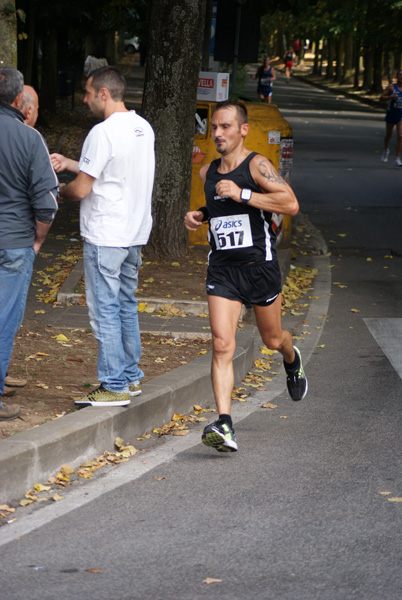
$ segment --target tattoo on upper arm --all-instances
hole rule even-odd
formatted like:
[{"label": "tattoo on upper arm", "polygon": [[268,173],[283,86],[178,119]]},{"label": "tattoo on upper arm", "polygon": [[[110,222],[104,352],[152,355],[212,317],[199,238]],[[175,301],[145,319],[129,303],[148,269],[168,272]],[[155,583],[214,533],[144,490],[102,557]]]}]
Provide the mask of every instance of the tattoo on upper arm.
[{"label": "tattoo on upper arm", "polygon": [[285,180],[281,177],[273,166],[269,161],[265,160],[260,160],[258,167],[261,174],[268,182],[275,183],[286,184]]}]

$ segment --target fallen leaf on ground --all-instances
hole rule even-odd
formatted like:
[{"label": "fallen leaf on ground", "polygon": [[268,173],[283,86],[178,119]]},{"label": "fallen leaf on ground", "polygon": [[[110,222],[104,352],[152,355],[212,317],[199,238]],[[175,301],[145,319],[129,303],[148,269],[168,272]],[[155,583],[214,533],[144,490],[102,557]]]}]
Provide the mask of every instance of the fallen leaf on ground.
[{"label": "fallen leaf on ground", "polygon": [[52,487],[48,486],[42,484],[36,483],[33,487],[37,492],[41,492],[50,490],[51,488]]},{"label": "fallen leaf on ground", "polygon": [[66,342],[67,341],[71,341],[63,334],[59,334],[55,336],[52,336],[53,339],[56,339],[56,341],[62,341]]},{"label": "fallen leaf on ground", "polygon": [[271,350],[266,347],[267,346],[262,346],[261,348],[261,352],[264,356],[265,355],[271,356],[275,354],[276,352],[275,350]]},{"label": "fallen leaf on ground", "polygon": [[0,511],[5,511],[9,513],[11,513],[15,512],[15,508],[9,507],[8,505],[4,504],[5,505],[0,505]]},{"label": "fallen leaf on ground", "polygon": [[65,464],[60,468],[60,472],[65,476],[68,476],[74,473],[74,469],[69,466],[70,465]]},{"label": "fallen leaf on ground", "polygon": [[91,573],[101,573],[103,572],[99,569],[93,568],[91,569],[87,569],[84,571]]},{"label": "fallen leaf on ground", "polygon": [[209,578],[209,577],[205,579],[204,578],[203,583],[210,584],[223,582],[222,581],[221,579]]},{"label": "fallen leaf on ground", "polygon": [[57,493],[56,493],[52,496],[52,500],[54,501],[58,501],[64,499],[65,497],[60,495]]},{"label": "fallen leaf on ground", "polygon": [[24,507],[29,505],[33,503],[33,500],[27,499],[23,499],[19,501],[20,506]]}]

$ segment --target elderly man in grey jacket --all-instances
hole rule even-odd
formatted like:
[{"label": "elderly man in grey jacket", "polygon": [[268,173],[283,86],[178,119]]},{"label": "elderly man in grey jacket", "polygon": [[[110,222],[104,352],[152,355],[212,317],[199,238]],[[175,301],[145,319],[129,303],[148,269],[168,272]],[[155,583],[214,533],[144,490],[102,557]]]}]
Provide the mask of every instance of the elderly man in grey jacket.
[{"label": "elderly man in grey jacket", "polygon": [[14,337],[23,319],[29,285],[31,280],[34,259],[44,241],[57,211],[58,179],[53,170],[46,145],[40,133],[24,123],[24,116],[20,111],[22,106],[23,76],[19,71],[8,67],[0,68],[0,265],[0,420],[9,420],[19,416],[20,408],[15,405],[7,405],[1,401],[1,396],[4,392],[4,381],[12,352]]}]

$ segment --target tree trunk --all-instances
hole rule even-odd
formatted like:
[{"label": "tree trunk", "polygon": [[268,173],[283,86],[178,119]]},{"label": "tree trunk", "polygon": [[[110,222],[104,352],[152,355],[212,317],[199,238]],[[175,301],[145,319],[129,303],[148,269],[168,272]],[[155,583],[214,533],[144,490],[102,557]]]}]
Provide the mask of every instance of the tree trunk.
[{"label": "tree trunk", "polygon": [[188,235],[183,223],[183,217],[189,209],[192,166],[192,152],[201,44],[205,14],[205,0],[153,0],[151,7],[148,47],[142,114],[153,126],[156,137],[156,172],[153,199],[153,212],[154,224],[151,238],[146,250],[148,255],[161,256],[177,256],[187,253]]},{"label": "tree trunk", "polygon": [[314,42],[314,60],[313,71],[313,75],[318,75],[319,73],[319,56],[320,52],[319,47],[320,41],[320,37],[317,37]]},{"label": "tree trunk", "polygon": [[303,37],[300,41],[299,56],[299,62],[298,60],[299,65],[305,64],[304,63],[305,50],[304,48],[305,44],[305,40]]},{"label": "tree trunk", "polygon": [[377,93],[381,94],[383,90],[382,79],[382,58],[383,54],[382,47],[378,42],[374,49],[373,74],[373,80],[372,85],[370,91],[373,93]]},{"label": "tree trunk", "polygon": [[56,107],[57,83],[58,74],[57,65],[57,33],[55,28],[50,28],[43,37],[42,42],[42,66],[40,88],[40,107],[55,111]]},{"label": "tree trunk", "polygon": [[336,57],[336,61],[335,80],[339,82],[341,81],[344,56],[344,36],[341,36],[338,42],[337,47]]},{"label": "tree trunk", "polygon": [[358,38],[355,42],[354,65],[355,63],[354,70],[355,70],[354,75],[354,88],[358,90],[360,83],[360,61],[361,55],[360,57],[361,44],[361,40]]},{"label": "tree trunk", "polygon": [[371,88],[372,83],[373,79],[373,69],[374,51],[372,47],[365,50],[364,57],[364,71],[363,84],[363,88],[367,90]]},{"label": "tree trunk", "polygon": [[326,74],[325,79],[330,80],[332,80],[334,76],[334,68],[333,64],[335,56],[336,45],[335,41],[333,37],[329,37],[331,38],[328,38],[328,58]]},{"label": "tree trunk", "polygon": [[384,68],[387,78],[388,82],[392,83],[393,77],[393,70],[394,60],[394,55],[392,52],[386,51],[384,53]]},{"label": "tree trunk", "polygon": [[3,4],[0,10],[0,67],[8,67],[17,68],[17,30],[16,13],[11,11],[13,6],[15,12],[15,1],[12,0],[6,4],[11,8],[10,11],[3,12],[4,9]]},{"label": "tree trunk", "polygon": [[351,84],[353,81],[353,34],[349,34],[345,36],[344,55],[344,66],[342,78],[341,83],[344,84]]}]

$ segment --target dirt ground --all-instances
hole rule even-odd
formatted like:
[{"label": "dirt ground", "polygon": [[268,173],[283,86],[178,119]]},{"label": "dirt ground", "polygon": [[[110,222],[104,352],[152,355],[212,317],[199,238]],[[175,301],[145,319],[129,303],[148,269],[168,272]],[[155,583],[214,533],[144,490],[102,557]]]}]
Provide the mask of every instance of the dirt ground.
[{"label": "dirt ground", "polygon": [[[12,396],[3,398],[5,402],[19,404],[22,410],[20,418],[7,422],[0,422],[0,440],[76,410],[72,398],[82,396],[98,385],[96,372],[97,352],[97,343],[90,331],[53,328],[34,321],[25,319],[22,327],[15,339],[14,349],[9,368],[10,375],[27,380],[27,385],[22,388],[5,388]],[[139,295],[173,298],[202,299],[206,298],[205,282],[207,247],[192,247],[187,258],[174,261],[149,262],[145,259],[140,274]],[[175,339],[142,333],[142,345],[143,353],[140,365],[145,374],[144,382],[182,365],[211,349],[211,342],[203,339]]]}]

